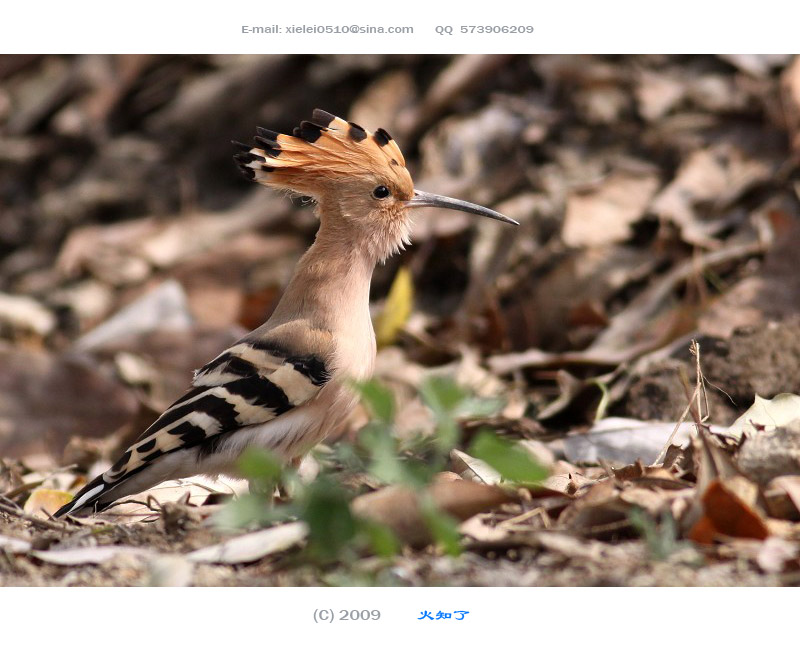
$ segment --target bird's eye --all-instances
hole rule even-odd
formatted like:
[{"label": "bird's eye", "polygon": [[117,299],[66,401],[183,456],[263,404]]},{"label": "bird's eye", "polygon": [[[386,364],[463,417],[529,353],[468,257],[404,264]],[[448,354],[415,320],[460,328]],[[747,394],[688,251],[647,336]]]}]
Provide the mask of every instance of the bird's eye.
[{"label": "bird's eye", "polygon": [[372,196],[377,199],[382,199],[386,198],[390,195],[390,191],[387,187],[383,185],[378,185],[372,192]]}]

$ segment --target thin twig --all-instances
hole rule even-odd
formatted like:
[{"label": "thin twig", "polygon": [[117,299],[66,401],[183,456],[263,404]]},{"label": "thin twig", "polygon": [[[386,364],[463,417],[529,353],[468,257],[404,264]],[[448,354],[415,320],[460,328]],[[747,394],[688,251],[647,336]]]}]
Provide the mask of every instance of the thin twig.
[{"label": "thin twig", "polygon": [[53,530],[61,532],[66,532],[68,529],[68,525],[63,522],[59,524],[46,520],[37,518],[17,508],[13,508],[1,503],[0,504],[0,511],[9,515],[21,518],[37,527],[49,530]]},{"label": "thin twig", "polygon": [[2,494],[2,496],[11,499],[28,490],[41,486],[46,481],[56,475],[70,470],[75,468],[78,466],[74,463],[66,466],[55,468],[38,480],[25,483]]},{"label": "thin twig", "polygon": [[[697,428],[699,432],[708,416],[708,400],[705,388],[705,379],[700,366],[700,352],[699,343],[694,339],[690,346],[690,351],[696,359],[696,382],[694,392],[690,394],[690,390],[687,377],[684,372],[681,376],[685,394],[690,401],[691,407],[691,412]],[[705,396],[706,416],[703,415],[702,406],[700,399],[701,393]]]},{"label": "thin twig", "polygon": [[[682,413],[667,441],[660,452],[655,462],[655,465],[663,464],[667,452],[674,438],[690,411],[691,411],[698,427],[701,425],[699,401],[701,389],[705,396],[706,410],[708,414],[708,398],[704,386],[705,381],[701,370],[700,359],[700,346],[696,339],[692,339],[690,346],[690,351],[696,359],[696,382],[694,391],[689,397],[688,382],[683,366],[680,369],[680,375],[688,400],[687,406]],[[698,413],[693,409],[695,400],[698,400]]]},{"label": "thin twig", "polygon": [[46,479],[42,479],[25,483],[0,495],[6,498],[11,499],[25,492],[33,489],[38,487],[42,485]]}]

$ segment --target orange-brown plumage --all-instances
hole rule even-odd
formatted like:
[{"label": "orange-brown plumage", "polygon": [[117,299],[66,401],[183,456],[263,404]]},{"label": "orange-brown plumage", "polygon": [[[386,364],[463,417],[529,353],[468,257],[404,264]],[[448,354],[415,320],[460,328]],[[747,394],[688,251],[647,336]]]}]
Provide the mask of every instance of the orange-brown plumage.
[{"label": "orange-brown plumage", "polygon": [[311,122],[302,122],[291,136],[261,129],[255,139],[255,145],[239,158],[241,166],[255,180],[265,185],[311,195],[315,197],[327,191],[330,184],[345,181],[353,181],[354,177],[371,178],[386,185],[398,199],[409,200],[413,195],[413,183],[398,145],[384,129],[378,129],[375,133],[316,108]]}]

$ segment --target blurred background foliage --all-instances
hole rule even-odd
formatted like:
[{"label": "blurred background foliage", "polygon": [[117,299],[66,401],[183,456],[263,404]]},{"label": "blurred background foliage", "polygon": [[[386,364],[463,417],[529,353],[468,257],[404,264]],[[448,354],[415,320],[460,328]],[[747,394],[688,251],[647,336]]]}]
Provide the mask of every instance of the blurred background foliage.
[{"label": "blurred background foliage", "polygon": [[382,346],[377,373],[397,395],[399,431],[432,429],[415,391],[423,375],[447,373],[481,397],[503,397],[506,404],[496,423],[524,436],[542,426],[553,431],[591,422],[599,410],[646,418],[675,419],[685,398],[673,366],[687,363],[686,336],[708,336],[708,379],[729,393],[712,395],[712,415],[728,422],[750,402],[753,394],[800,389],[800,354],[782,354],[769,376],[729,348],[735,330],[750,327],[753,346],[770,346],[751,330],[770,319],[784,323],[786,341],[793,340],[800,282],[791,265],[796,234],[799,65],[791,56],[446,56],[18,55],[0,59],[0,453],[11,456],[39,454],[85,466],[119,448],[185,389],[191,371],[269,315],[317,225],[310,206],[244,182],[232,162],[230,139],[249,141],[257,125],[287,132],[317,106],[372,128],[383,126],[398,140],[419,187],[493,206],[522,222],[515,230],[456,213],[434,212],[418,215],[412,248],[375,270],[374,309]]}]

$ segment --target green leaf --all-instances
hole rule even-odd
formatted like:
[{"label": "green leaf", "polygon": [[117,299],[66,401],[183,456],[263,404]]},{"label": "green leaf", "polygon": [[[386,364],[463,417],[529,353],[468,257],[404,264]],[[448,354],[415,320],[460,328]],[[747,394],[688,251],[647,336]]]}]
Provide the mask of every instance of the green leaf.
[{"label": "green leaf", "polygon": [[324,560],[336,559],[347,544],[355,535],[357,531],[356,521],[350,511],[346,493],[338,484],[325,477],[320,477],[309,486],[301,507],[301,517],[309,526],[309,551],[315,556]]},{"label": "green leaf", "polygon": [[392,557],[398,554],[402,547],[394,532],[389,527],[367,519],[360,519],[358,522],[359,527],[365,535],[373,552],[377,555],[383,557]]},{"label": "green leaf", "polygon": [[382,482],[388,484],[394,484],[399,483],[413,485],[419,485],[424,484],[406,459],[399,455],[396,439],[392,435],[385,427],[372,425],[368,425],[361,430],[359,437],[359,441],[369,453],[370,458],[369,467],[369,473]]},{"label": "green leaf", "polygon": [[377,346],[382,347],[393,344],[400,331],[407,321],[413,310],[414,290],[412,277],[408,267],[401,267],[394,279],[386,300],[383,310],[376,320],[375,327]]},{"label": "green leaf", "polygon": [[280,479],[283,471],[283,465],[276,456],[265,449],[256,447],[250,447],[243,452],[240,457],[238,462],[240,471],[244,477],[250,480],[257,479],[265,479],[276,481]]},{"label": "green leaf", "polygon": [[452,556],[458,556],[461,552],[461,537],[456,520],[440,510],[436,506],[428,496],[420,500],[420,509],[424,520],[436,543],[440,545],[445,553]]},{"label": "green leaf", "polygon": [[486,417],[495,414],[502,409],[505,403],[503,399],[493,398],[468,397],[458,405],[456,412],[459,417],[468,417],[472,418],[479,417]]},{"label": "green leaf", "polygon": [[459,407],[467,399],[467,393],[451,379],[447,377],[435,377],[427,377],[420,387],[420,393],[423,400],[433,413],[436,422],[435,443],[438,450],[446,453],[457,443],[459,430],[455,415]]},{"label": "green leaf", "polygon": [[548,476],[547,470],[534,460],[530,454],[516,444],[500,438],[488,431],[482,431],[477,435],[470,448],[469,454],[486,462],[501,474],[507,480],[520,483],[534,483],[542,480]]},{"label": "green leaf", "polygon": [[262,448],[250,447],[243,452],[239,458],[238,463],[239,471],[250,483],[250,491],[270,498],[276,486],[283,477],[283,465],[274,454]]},{"label": "green leaf", "polygon": [[680,540],[680,531],[677,522],[669,511],[663,514],[659,523],[653,517],[641,508],[633,508],[628,514],[628,519],[644,539],[647,547],[654,560],[666,560],[673,554],[683,550],[691,548],[691,544]]},{"label": "green leaf", "polygon": [[224,505],[222,509],[212,516],[212,521],[215,526],[228,529],[233,528],[245,528],[255,525],[260,525],[285,518],[287,514],[285,510],[273,507],[261,494],[243,494]]},{"label": "green leaf", "polygon": [[393,422],[395,413],[395,403],[394,396],[391,390],[379,382],[371,379],[370,381],[355,383],[354,386],[359,393],[363,401],[374,417],[383,423],[390,424]]},{"label": "green leaf", "polygon": [[451,416],[462,402],[467,398],[467,393],[451,379],[447,377],[432,376],[425,379],[420,388],[420,392],[424,402],[434,413],[438,417],[447,415]]}]

